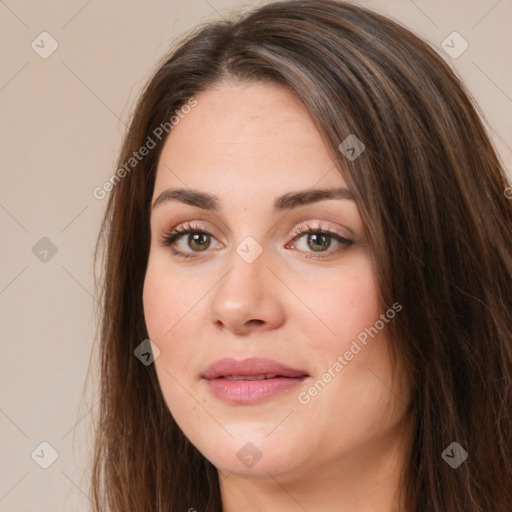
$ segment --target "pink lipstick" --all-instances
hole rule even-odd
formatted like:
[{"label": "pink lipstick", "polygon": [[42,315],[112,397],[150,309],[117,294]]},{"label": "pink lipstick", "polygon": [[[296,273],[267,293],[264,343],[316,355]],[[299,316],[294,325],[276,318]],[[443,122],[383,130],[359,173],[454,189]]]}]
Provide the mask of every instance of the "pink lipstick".
[{"label": "pink lipstick", "polygon": [[262,402],[276,395],[289,390],[299,384],[310,375],[303,370],[296,369],[285,366],[271,359],[253,357],[241,360],[230,358],[223,358],[213,363],[202,375],[214,396],[228,403],[246,405]]}]

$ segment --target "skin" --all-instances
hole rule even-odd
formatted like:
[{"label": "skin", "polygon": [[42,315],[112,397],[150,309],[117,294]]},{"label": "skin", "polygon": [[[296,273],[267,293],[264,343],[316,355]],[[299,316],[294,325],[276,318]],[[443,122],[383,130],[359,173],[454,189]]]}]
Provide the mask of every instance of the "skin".
[{"label": "skin", "polygon": [[[329,199],[275,214],[273,200],[282,194],[315,188],[346,187],[346,183],[304,104],[290,90],[275,84],[225,82],[196,96],[198,103],[172,130],[165,143],[158,164],[153,201],[168,188],[191,188],[218,196],[221,206],[216,213],[175,201],[160,204],[151,213],[151,244],[143,297],[145,318],[150,339],[161,351],[154,363],[161,388],[171,414],[187,437],[219,470],[223,511],[386,511],[400,510],[396,492],[406,450],[406,415],[410,394],[401,379],[393,379],[386,324],[342,369],[307,404],[299,403],[298,394],[312,386],[347,351],[358,334],[374,324],[385,311],[379,301],[364,228],[355,201],[348,199]],[[215,360],[228,356],[240,359],[251,356],[269,357],[311,375],[298,387],[255,405],[230,405],[213,396],[200,374]],[[173,247],[193,256],[189,260],[180,259],[158,241],[164,232],[188,221],[211,232],[210,245],[204,252],[183,234]],[[319,226],[354,241],[348,247],[331,238],[331,246],[318,252],[308,244],[308,235],[293,234],[298,227]],[[254,238],[264,252],[251,263],[247,263],[235,250],[248,235]],[[248,441],[262,453],[260,461],[248,468],[236,455]]]}]

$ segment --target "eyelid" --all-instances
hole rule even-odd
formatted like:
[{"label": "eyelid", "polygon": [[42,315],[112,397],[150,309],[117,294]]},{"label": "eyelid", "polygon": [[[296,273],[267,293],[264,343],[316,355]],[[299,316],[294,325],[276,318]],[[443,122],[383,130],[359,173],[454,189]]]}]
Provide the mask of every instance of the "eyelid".
[{"label": "eyelid", "polygon": [[291,237],[295,237],[312,232],[322,232],[347,240],[353,241],[352,231],[347,229],[352,234],[347,237],[338,232],[335,228],[332,229],[324,225],[323,226],[323,221],[315,220],[311,222],[315,225],[310,225],[308,220],[305,224],[301,224],[292,231],[289,235]]},{"label": "eyelid", "polygon": [[187,221],[176,226],[168,229],[164,229],[159,235],[158,240],[160,246],[168,246],[170,245],[169,241],[172,237],[175,241],[181,235],[186,234],[190,232],[199,232],[204,233],[211,237],[216,238],[209,228],[203,225],[197,224],[193,221],[191,222]]},{"label": "eyelid", "polygon": [[[317,224],[312,226],[307,222],[295,228],[288,236],[291,239],[285,247],[306,235],[312,233],[322,233],[333,238],[339,243],[345,246],[334,250],[321,251],[317,252],[313,251],[298,251],[301,253],[306,253],[310,255],[305,258],[321,259],[331,257],[347,247],[354,244],[354,240],[346,237],[342,235],[335,230],[324,227],[320,221],[312,221]],[[160,234],[158,239],[160,247],[169,247],[174,255],[178,256],[184,259],[200,257],[202,252],[207,253],[209,248],[203,251],[193,251],[189,252],[177,251],[173,246],[177,240],[186,234],[195,233],[201,233],[216,239],[209,229],[194,222],[187,221],[172,228],[164,231]]]}]

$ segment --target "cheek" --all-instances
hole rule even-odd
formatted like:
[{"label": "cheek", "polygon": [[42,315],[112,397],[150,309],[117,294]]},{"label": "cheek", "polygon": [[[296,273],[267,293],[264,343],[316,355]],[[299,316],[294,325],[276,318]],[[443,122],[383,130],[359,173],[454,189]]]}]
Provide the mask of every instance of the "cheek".
[{"label": "cheek", "polygon": [[[318,281],[316,287],[310,283],[299,292],[313,314],[306,317],[314,320],[310,327],[310,331],[316,330],[318,334],[322,334],[323,341],[322,346],[326,354],[342,349],[346,341],[350,341],[366,328],[372,326],[383,311],[380,302],[370,262],[366,259],[361,258],[344,268],[332,273],[326,278]],[[305,316],[296,312],[296,317],[300,322],[304,322]],[[312,340],[312,347],[318,347],[316,335]]]},{"label": "cheek", "polygon": [[150,339],[156,341],[161,338],[171,325],[171,316],[175,310],[176,304],[172,299],[172,295],[164,277],[158,278],[158,273],[152,270],[150,265],[146,274],[143,291],[143,301],[144,315]]},{"label": "cheek", "polygon": [[[303,352],[309,354],[315,373],[315,378],[323,380],[311,394],[316,396],[317,391],[323,396],[316,401],[316,406],[327,411],[331,410],[332,403],[344,403],[346,410],[354,405],[350,397],[356,396],[365,397],[372,402],[371,395],[378,398],[372,407],[383,398],[377,391],[380,386],[375,386],[375,373],[386,383],[391,379],[391,366],[386,324],[391,320],[386,317],[387,323],[380,320],[385,312],[380,300],[370,261],[361,259],[338,273],[332,273],[331,279],[325,280],[325,286],[316,288],[314,293],[305,296],[316,317],[309,315],[313,320],[309,323],[295,311],[294,316],[299,319],[301,331],[308,333],[303,337],[304,343]],[[328,391],[320,391],[323,387],[323,382],[327,383]]]},{"label": "cheek", "polygon": [[[188,293],[185,283],[181,283],[167,272],[159,270],[157,265],[148,265],[143,291],[143,304],[145,320],[149,338],[160,350],[160,354],[154,363],[157,376],[166,403],[175,418],[187,418],[187,422],[200,419],[200,412],[198,404],[190,399],[190,395],[184,391],[183,384],[188,387],[189,383],[185,383],[185,378],[190,370],[190,360],[194,354],[189,340],[199,339],[199,321],[192,316],[198,312],[193,307],[199,299],[197,290]],[[180,427],[185,428],[185,424]]]},{"label": "cheek", "polygon": [[183,327],[184,323],[195,324],[188,315],[194,313],[193,309],[200,297],[198,287],[190,286],[190,282],[185,281],[183,277],[171,272],[158,262],[157,257],[154,262],[149,262],[145,278],[143,290],[143,309],[149,336],[154,342],[164,342],[172,339],[176,331]]},{"label": "cheek", "polygon": [[205,351],[200,348],[201,341],[205,338],[204,331],[207,320],[207,312],[205,308],[208,290],[213,286],[208,279],[203,279],[199,276],[185,276],[183,272],[170,271],[168,263],[158,256],[149,262],[145,278],[143,290],[143,305],[145,320],[149,338],[160,348],[160,356],[154,361],[158,375],[163,377],[161,384],[167,388],[176,384],[170,376],[175,376],[181,383],[183,376],[189,378],[195,372],[199,371],[197,359]]}]

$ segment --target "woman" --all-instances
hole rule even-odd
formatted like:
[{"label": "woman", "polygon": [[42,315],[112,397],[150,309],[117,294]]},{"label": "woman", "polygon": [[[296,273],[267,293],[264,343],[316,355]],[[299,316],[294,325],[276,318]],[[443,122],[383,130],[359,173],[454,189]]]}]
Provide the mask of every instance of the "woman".
[{"label": "woman", "polygon": [[93,471],[93,500],[97,511],[259,511],[512,511],[512,253],[509,239],[512,217],[506,176],[465,88],[436,52],[406,29],[380,15],[354,5],[328,0],[300,0],[268,4],[235,21],[215,22],[198,29],[165,58],[141,95],[123,146],[102,229],[106,250],[101,340],[101,404]]}]

